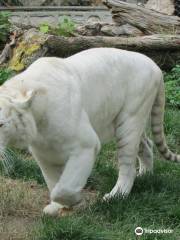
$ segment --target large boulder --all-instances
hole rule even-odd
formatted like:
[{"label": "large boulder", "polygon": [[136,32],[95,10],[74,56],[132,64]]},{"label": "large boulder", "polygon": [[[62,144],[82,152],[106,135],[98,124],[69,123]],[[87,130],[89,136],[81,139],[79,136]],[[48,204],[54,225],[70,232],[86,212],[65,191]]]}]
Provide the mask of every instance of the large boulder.
[{"label": "large boulder", "polygon": [[159,12],[164,13],[169,15],[173,15],[175,9],[174,6],[174,0],[149,0],[146,5],[147,8],[158,11]]}]

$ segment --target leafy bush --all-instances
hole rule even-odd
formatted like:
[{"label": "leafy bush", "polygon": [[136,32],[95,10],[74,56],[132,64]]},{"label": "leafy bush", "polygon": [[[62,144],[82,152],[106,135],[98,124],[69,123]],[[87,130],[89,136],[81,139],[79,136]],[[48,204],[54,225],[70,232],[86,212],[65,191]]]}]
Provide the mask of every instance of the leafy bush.
[{"label": "leafy bush", "polygon": [[40,24],[39,28],[40,32],[45,33],[45,34],[50,32],[51,28],[49,24],[47,23],[44,23]]},{"label": "leafy bush", "polygon": [[0,42],[5,42],[9,33],[11,24],[10,23],[9,19],[10,13],[8,12],[0,12]]},{"label": "leafy bush", "polygon": [[52,34],[66,37],[73,36],[75,29],[75,24],[70,18],[66,17],[65,17],[63,18],[59,21],[59,22],[58,26],[55,28],[51,27],[48,23],[42,23],[39,27],[40,32],[44,33],[48,33]]},{"label": "leafy bush", "polygon": [[12,76],[12,71],[10,69],[6,68],[0,68],[0,85],[2,85],[6,80]]},{"label": "leafy bush", "polygon": [[166,73],[165,76],[165,80],[166,96],[167,104],[173,107],[180,107],[180,65],[176,65],[171,71],[170,73]]},{"label": "leafy bush", "polygon": [[75,24],[70,18],[66,17],[65,17],[59,22],[57,30],[58,35],[67,37],[72,36],[75,30]]}]

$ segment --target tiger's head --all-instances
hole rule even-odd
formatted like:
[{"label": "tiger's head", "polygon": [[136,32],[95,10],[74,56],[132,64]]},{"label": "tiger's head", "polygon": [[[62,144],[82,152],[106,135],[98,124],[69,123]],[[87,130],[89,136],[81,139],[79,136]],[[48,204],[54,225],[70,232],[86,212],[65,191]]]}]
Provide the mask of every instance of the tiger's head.
[{"label": "tiger's head", "polygon": [[0,145],[1,149],[8,147],[6,146],[11,146],[19,148],[23,148],[28,146],[36,135],[37,131],[35,121],[31,112],[30,107],[32,100],[34,94],[33,91],[28,91],[23,97],[19,98],[13,98],[7,95],[4,95],[0,93]]}]

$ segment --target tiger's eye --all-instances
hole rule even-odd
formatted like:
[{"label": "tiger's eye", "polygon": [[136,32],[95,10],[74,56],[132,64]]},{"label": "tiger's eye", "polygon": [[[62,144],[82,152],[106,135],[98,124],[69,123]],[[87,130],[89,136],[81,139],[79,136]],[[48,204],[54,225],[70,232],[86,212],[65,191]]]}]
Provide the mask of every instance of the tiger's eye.
[{"label": "tiger's eye", "polygon": [[5,124],[2,123],[0,123],[0,127],[1,127]]}]

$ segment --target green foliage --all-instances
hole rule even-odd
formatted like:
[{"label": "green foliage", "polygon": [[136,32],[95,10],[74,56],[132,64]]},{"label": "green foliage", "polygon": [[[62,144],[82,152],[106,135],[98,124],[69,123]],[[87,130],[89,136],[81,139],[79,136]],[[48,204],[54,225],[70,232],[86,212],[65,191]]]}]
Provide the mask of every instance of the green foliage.
[{"label": "green foliage", "polygon": [[12,76],[13,72],[9,69],[4,67],[5,68],[0,68],[0,85],[2,85],[6,80]]},{"label": "green foliage", "polygon": [[172,108],[168,108],[170,109],[166,109],[165,114],[165,118],[164,125],[166,138],[168,142],[169,147],[174,151],[176,151],[176,149],[179,153],[178,149],[180,149],[180,120],[179,122],[180,116],[180,111],[175,110]]},{"label": "green foliage", "polygon": [[170,73],[166,73],[165,76],[165,80],[166,98],[167,104],[172,107],[180,107],[180,65],[178,65],[174,67]]},{"label": "green foliage", "polygon": [[75,24],[71,19],[67,17],[63,17],[59,22],[58,26],[55,28],[54,28],[47,23],[42,23],[39,27],[40,32],[45,33],[45,34],[48,33],[61,36],[68,37],[73,36],[75,29]]},{"label": "green foliage", "polygon": [[75,24],[70,18],[66,17],[62,18],[64,19],[61,19],[58,25],[57,32],[58,35],[62,36],[69,37],[73,35],[75,30]]},{"label": "green foliage", "polygon": [[10,27],[11,25],[9,19],[10,13],[8,12],[0,12],[0,42],[5,42],[7,39],[8,35],[10,31]]},{"label": "green foliage", "polygon": [[50,27],[48,23],[42,23],[39,27],[40,32],[44,33],[48,33],[50,31]]}]

